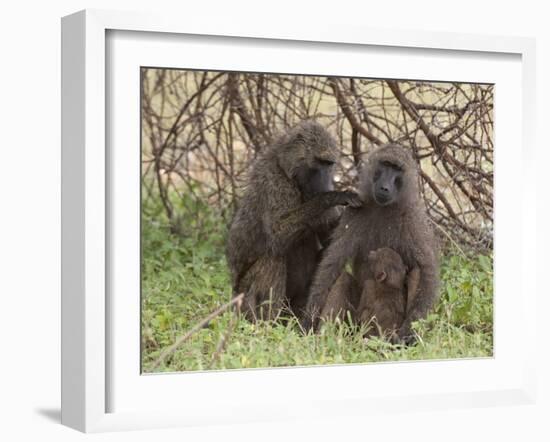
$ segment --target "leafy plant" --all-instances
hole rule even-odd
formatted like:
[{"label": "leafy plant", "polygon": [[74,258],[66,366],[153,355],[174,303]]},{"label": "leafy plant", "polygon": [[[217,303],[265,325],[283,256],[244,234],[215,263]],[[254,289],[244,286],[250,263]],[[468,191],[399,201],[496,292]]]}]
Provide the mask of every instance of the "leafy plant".
[{"label": "leafy plant", "polygon": [[[154,371],[174,371],[353,363],[491,356],[493,337],[493,260],[491,255],[456,255],[448,252],[442,257],[441,272],[441,296],[432,313],[425,319],[414,324],[419,337],[417,345],[407,348],[397,347],[378,339],[363,340],[361,329],[346,322],[326,323],[319,334],[303,335],[296,320],[292,318],[285,322],[264,321],[253,324],[239,318],[230,310],[217,317],[187,340]],[[158,205],[158,200],[151,198],[144,202],[142,220],[142,370],[149,371],[163,350],[216,309],[231,300],[231,286],[224,253],[225,224],[217,210],[188,196],[180,200],[181,228],[174,234]]]}]

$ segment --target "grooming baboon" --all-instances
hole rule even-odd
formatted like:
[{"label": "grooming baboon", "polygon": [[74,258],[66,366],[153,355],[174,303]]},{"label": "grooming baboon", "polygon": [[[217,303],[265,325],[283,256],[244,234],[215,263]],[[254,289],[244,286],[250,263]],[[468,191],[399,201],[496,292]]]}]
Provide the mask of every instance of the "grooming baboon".
[{"label": "grooming baboon", "polygon": [[353,276],[358,283],[361,294],[368,275],[367,259],[370,252],[382,247],[390,247],[399,254],[408,270],[418,267],[420,271],[417,295],[407,311],[397,335],[401,342],[410,343],[414,339],[411,329],[411,323],[417,319],[425,317],[438,296],[438,255],[436,241],[427,216],[424,203],[419,192],[417,166],[409,151],[395,143],[379,147],[368,156],[361,174],[359,192],[364,206],[358,209],[346,209],[334,233],[334,237],[328,248],[324,251],[323,258],[317,269],[310,291],[306,315],[302,325],[307,329],[316,328],[328,295],[334,283],[341,274],[347,262],[351,259]]},{"label": "grooming baboon", "polygon": [[298,316],[303,312],[310,283],[320,256],[321,245],[337,222],[339,213],[336,207],[340,205],[361,206],[361,201],[354,192],[339,192],[333,190],[333,165],[337,161],[339,152],[332,136],[318,123],[307,121],[298,125],[280,137],[260,154],[251,168],[243,197],[236,212],[229,231],[227,246],[227,256],[232,278],[234,294],[245,293],[242,310],[248,319],[271,318],[279,314],[283,307],[288,307]]},{"label": "grooming baboon", "polygon": [[397,331],[405,319],[407,304],[413,302],[417,292],[420,274],[419,268],[415,268],[408,272],[402,259],[395,251],[389,248],[381,248],[369,253],[367,260],[369,274],[362,293],[357,315],[360,323],[370,325],[366,336],[377,336],[392,337]]}]

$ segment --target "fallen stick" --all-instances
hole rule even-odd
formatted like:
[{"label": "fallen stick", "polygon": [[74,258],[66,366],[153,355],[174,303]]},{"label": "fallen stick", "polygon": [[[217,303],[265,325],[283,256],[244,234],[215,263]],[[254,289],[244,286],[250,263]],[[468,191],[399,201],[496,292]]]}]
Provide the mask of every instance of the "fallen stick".
[{"label": "fallen stick", "polygon": [[228,309],[233,305],[237,303],[241,303],[244,297],[244,293],[241,293],[229,302],[223,305],[209,315],[189,330],[188,332],[176,339],[174,343],[162,352],[155,362],[151,365],[151,370],[155,369],[172,353],[195,333],[201,329],[207,326],[210,321],[215,318]]},{"label": "fallen stick", "polygon": [[[213,355],[211,361],[211,368],[215,362],[219,359],[222,353],[225,349],[226,344],[235,326],[235,316],[231,316],[230,320],[226,330],[217,346],[216,350]],[[237,302],[237,310],[240,311],[242,303],[242,299]]]}]

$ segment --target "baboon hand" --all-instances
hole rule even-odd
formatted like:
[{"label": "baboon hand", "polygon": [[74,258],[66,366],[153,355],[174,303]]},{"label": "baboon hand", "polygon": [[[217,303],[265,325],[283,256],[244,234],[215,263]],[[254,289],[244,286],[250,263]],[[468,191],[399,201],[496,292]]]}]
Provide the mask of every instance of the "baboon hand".
[{"label": "baboon hand", "polygon": [[344,191],[342,192],[338,192],[337,205],[349,206],[353,208],[357,208],[361,207],[363,203],[359,197],[358,194],[352,191]]},{"label": "baboon hand", "polygon": [[399,329],[397,334],[394,333],[391,339],[392,344],[402,345],[407,346],[411,346],[415,344],[417,340],[416,335],[409,326],[404,325]]},{"label": "baboon hand", "polygon": [[303,318],[300,324],[303,331],[306,334],[311,331],[313,330],[313,321],[310,317],[306,317],[304,318]]}]

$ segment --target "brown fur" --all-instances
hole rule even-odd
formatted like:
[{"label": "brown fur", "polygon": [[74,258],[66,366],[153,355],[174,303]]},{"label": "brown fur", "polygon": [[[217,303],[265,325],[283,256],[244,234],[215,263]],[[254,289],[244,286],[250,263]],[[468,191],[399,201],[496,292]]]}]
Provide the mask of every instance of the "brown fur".
[{"label": "brown fur", "polygon": [[327,300],[322,311],[321,316],[324,320],[344,320],[349,317],[354,321],[357,313],[356,309],[359,299],[358,286],[353,277],[348,272],[343,272],[333,286],[327,298]]},{"label": "brown fur", "polygon": [[358,206],[362,203],[357,195],[351,192],[337,192],[333,190],[332,167],[326,167],[323,181],[312,178],[310,172],[319,166],[319,161],[334,162],[338,159],[338,151],[335,140],[323,127],[313,121],[305,121],[281,136],[260,154],[251,168],[242,199],[230,227],[227,244],[227,256],[232,278],[234,294],[245,293],[243,312],[251,320],[259,318],[275,318],[285,306],[298,315],[303,312],[310,283],[319,259],[323,242],[337,222],[340,213],[335,206],[350,204]]},{"label": "brown fur", "polygon": [[407,274],[407,270],[400,256],[390,248],[382,248],[370,252],[367,260],[370,274],[362,294],[358,312],[359,322],[370,326],[366,336],[377,336],[392,337],[400,327],[405,318],[407,304],[409,297],[411,300],[415,297],[418,286],[420,272],[417,267]]},{"label": "brown fur", "polygon": [[[317,327],[318,319],[333,285],[342,272],[347,262],[351,260],[353,277],[359,284],[360,293],[362,293],[369,275],[368,256],[371,251],[384,247],[392,248],[399,254],[409,272],[415,268],[419,269],[418,290],[407,307],[405,318],[398,331],[399,339],[403,342],[410,342],[414,339],[411,329],[411,322],[426,316],[438,296],[438,286],[439,270],[437,244],[426,213],[424,202],[419,193],[417,166],[408,150],[398,145],[390,144],[374,150],[368,157],[361,174],[360,193],[364,206],[357,209],[346,209],[320,264],[311,287],[306,316],[303,322],[305,328]],[[373,191],[375,171],[379,165],[389,162],[399,167],[403,170],[403,183],[395,202],[389,205],[380,205],[375,201]]]}]

